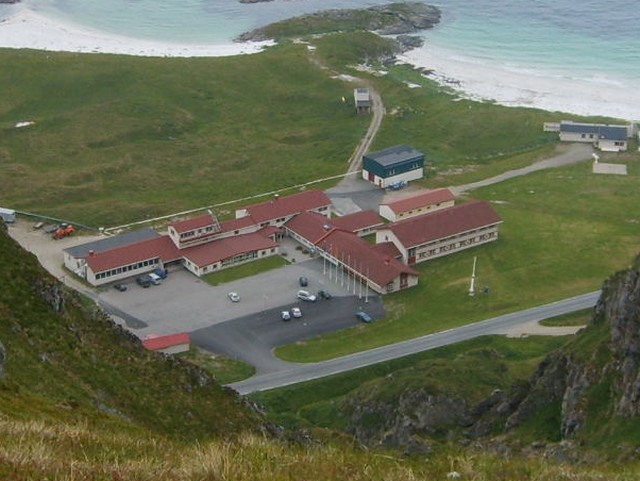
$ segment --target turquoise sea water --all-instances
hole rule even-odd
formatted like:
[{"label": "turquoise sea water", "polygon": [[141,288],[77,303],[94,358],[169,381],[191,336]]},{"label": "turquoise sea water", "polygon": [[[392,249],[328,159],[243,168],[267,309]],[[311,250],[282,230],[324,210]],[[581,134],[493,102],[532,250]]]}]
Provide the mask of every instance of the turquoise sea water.
[{"label": "turquoise sea water", "polygon": [[[499,62],[504,67],[522,70],[540,69],[565,76],[590,79],[597,82],[615,82],[615,78],[640,80],[640,8],[622,0],[581,0],[498,0],[440,0],[432,2],[443,10],[443,22],[433,30],[424,34],[428,43],[482,62]],[[24,0],[22,5],[48,17],[104,31],[132,37],[165,41],[220,44],[227,43],[242,32],[281,19],[326,8],[355,8],[387,3],[383,0],[282,0],[253,4],[242,4],[234,0]],[[3,6],[0,10],[0,18],[7,15],[15,6]]]}]

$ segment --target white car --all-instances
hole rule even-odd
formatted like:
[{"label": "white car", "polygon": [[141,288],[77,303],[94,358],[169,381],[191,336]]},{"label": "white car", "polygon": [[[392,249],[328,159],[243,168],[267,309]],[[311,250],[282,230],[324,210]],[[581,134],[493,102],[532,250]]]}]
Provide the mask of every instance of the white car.
[{"label": "white car", "polygon": [[291,312],[294,318],[300,318],[302,317],[302,313],[300,308],[296,307],[291,308]]},{"label": "white car", "polygon": [[240,297],[238,293],[234,292],[230,292],[228,295],[229,299],[233,302],[238,302],[240,301]]},{"label": "white car", "polygon": [[288,321],[291,319],[291,315],[290,315],[289,311],[282,311],[281,313],[281,317],[283,321]]},{"label": "white car", "polygon": [[160,285],[162,282],[162,281],[161,277],[154,273],[152,273],[148,274],[152,284],[156,285]]},{"label": "white car", "polygon": [[299,290],[297,293],[296,297],[301,300],[305,301],[314,302],[317,300],[316,296],[304,290]]}]

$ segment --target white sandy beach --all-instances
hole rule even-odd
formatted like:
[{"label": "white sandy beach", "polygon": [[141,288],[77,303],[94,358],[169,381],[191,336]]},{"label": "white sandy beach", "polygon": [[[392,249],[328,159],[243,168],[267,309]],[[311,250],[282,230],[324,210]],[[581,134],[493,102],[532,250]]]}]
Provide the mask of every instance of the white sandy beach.
[{"label": "white sandy beach", "polygon": [[[503,105],[534,107],[550,111],[559,111],[582,115],[601,115],[627,120],[640,120],[640,89],[617,80],[572,78],[534,72],[519,71],[464,58],[432,46],[406,52],[399,60],[432,70],[434,74],[429,76],[444,85],[460,90],[460,95],[478,100],[492,100]],[[140,56],[169,57],[212,57],[256,53],[271,42],[215,44],[181,44],[124,37],[50,19],[20,4],[10,7],[16,11],[13,16],[0,22],[0,47],[33,49],[55,51],[122,54]]]},{"label": "white sandy beach", "polygon": [[76,25],[62,23],[45,17],[19,4],[11,7],[16,14],[0,22],[0,47],[13,48],[24,48],[51,51],[94,53],[106,53],[158,57],[214,57],[256,53],[271,42],[215,44],[185,44],[160,42],[115,35]]},{"label": "white sandy beach", "polygon": [[640,89],[635,85],[618,80],[600,78],[588,79],[573,78],[541,72],[512,69],[495,64],[484,63],[460,56],[432,46],[428,46],[407,52],[398,60],[420,67],[433,70],[433,74],[428,76],[441,84],[460,91],[461,97],[479,100],[492,100],[502,105],[532,107],[550,111],[558,111],[582,115],[607,116],[630,121],[640,120]]}]

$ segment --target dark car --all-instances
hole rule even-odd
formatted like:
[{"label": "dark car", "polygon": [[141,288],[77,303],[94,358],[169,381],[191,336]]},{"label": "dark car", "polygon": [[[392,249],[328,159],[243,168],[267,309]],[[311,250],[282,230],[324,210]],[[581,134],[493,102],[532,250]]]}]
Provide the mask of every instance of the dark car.
[{"label": "dark car", "polygon": [[333,297],[331,293],[325,290],[321,290],[319,291],[317,296],[322,299],[328,300],[332,298]]},{"label": "dark car", "polygon": [[163,268],[157,268],[152,272],[162,279],[166,279],[168,274],[168,270]]},{"label": "dark car", "polygon": [[148,275],[143,275],[136,278],[137,285],[138,283],[142,288],[147,288],[152,285],[152,280],[150,276]]},{"label": "dark car", "polygon": [[113,287],[117,290],[121,292],[123,292],[127,290],[127,286],[123,284],[118,283],[113,285]]},{"label": "dark car", "polygon": [[308,286],[308,278],[303,276],[302,275],[299,279],[299,283],[301,287],[305,287]]},{"label": "dark car", "polygon": [[362,322],[367,323],[371,323],[373,320],[371,316],[367,313],[363,311],[358,311],[356,314],[357,319]]}]

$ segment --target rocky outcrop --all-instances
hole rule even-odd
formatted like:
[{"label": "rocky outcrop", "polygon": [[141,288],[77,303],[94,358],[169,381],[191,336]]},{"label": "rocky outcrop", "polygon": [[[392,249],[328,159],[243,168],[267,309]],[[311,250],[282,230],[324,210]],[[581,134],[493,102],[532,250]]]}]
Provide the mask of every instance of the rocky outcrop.
[{"label": "rocky outcrop", "polygon": [[397,36],[396,40],[400,45],[403,52],[424,46],[424,39],[418,36],[402,34]]},{"label": "rocky outcrop", "polygon": [[52,281],[46,278],[42,278],[37,280],[34,287],[36,291],[45,302],[58,314],[64,313],[65,309],[65,294],[63,284],[57,281]]},{"label": "rocky outcrop", "polygon": [[[338,32],[347,29],[372,31],[384,35],[404,35],[414,33],[431,28],[440,22],[441,11],[437,7],[417,2],[408,2],[376,6],[365,9],[334,9],[321,11],[282,21],[244,33],[238,37],[236,41],[260,41],[269,40],[278,36],[296,36],[306,34]],[[273,32],[289,32],[285,35]],[[287,24],[287,28],[276,28]],[[418,43],[413,38],[412,43]],[[245,0],[252,3],[254,0]],[[294,25],[297,27],[288,28]]]},{"label": "rocky outcrop", "polygon": [[382,35],[396,35],[413,33],[432,28],[439,23],[441,16],[441,11],[435,6],[415,2],[417,3],[398,3],[371,7],[367,10],[378,13],[381,17],[393,18],[392,24],[387,24],[387,22],[380,19],[372,21],[367,29],[378,33]]},{"label": "rocky outcrop", "polygon": [[562,440],[580,439],[587,424],[601,425],[617,419],[623,422],[637,422],[640,414],[640,264],[637,260],[633,267],[614,276],[605,283],[602,295],[594,310],[593,318],[588,328],[569,346],[551,354],[539,365],[535,373],[518,395],[510,395],[501,403],[495,406],[476,421],[474,430],[478,434],[485,434],[482,425],[495,425],[495,419],[504,419],[503,429],[508,432],[525,423],[533,420],[543,412],[557,417],[557,428],[559,436]]},{"label": "rocky outcrop", "polygon": [[407,391],[399,397],[381,401],[366,402],[358,398],[351,399],[347,408],[351,413],[351,421],[347,430],[361,443],[368,446],[395,447],[402,447],[406,454],[424,453],[430,451],[430,437],[436,437],[446,433],[448,429],[468,426],[472,421],[466,401],[458,397],[450,397],[443,394],[431,393],[424,389]]}]

